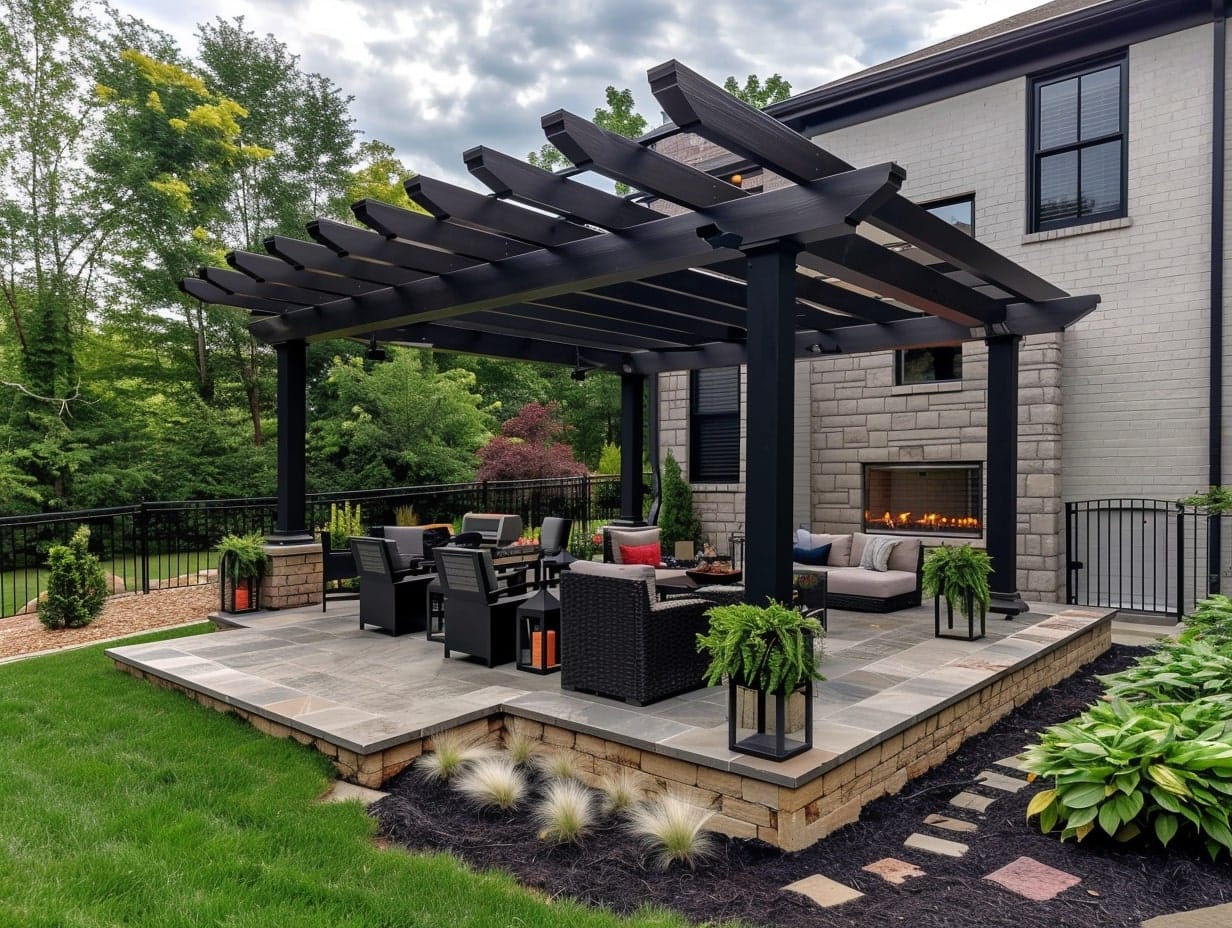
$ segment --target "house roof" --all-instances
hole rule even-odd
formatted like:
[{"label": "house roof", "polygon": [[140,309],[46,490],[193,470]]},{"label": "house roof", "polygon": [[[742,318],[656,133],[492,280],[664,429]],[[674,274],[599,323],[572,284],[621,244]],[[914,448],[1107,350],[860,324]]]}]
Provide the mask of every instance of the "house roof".
[{"label": "house roof", "polygon": [[[1045,71],[1227,15],[1227,0],[1055,0],[1040,6],[839,79],[768,107],[766,111],[807,136],[915,107],[1009,79]],[[666,126],[659,134],[669,134],[677,129]]]},{"label": "house roof", "polygon": [[367,199],[352,208],[365,229],[321,217],[307,226],[312,242],[276,237],[265,242],[266,254],[237,251],[228,255],[229,268],[203,268],[181,288],[205,302],[246,308],[254,317],[249,330],[266,343],[360,336],[495,356],[643,373],[745,363],[750,314],[759,311],[745,256],[769,246],[797,251],[794,281],[794,350],[798,356],[947,344],[999,333],[1029,334],[1059,330],[1094,308],[1098,296],[1073,297],[899,195],[904,172],[892,163],[857,169],[673,60],[649,71],[652,93],[678,125],[791,181],[786,187],[753,194],[561,110],[543,117],[544,134],[579,168],[631,185],[683,210],[671,216],[481,146],[463,154],[470,173],[493,191],[488,196],[421,175],[406,181],[407,194],[429,215]]}]

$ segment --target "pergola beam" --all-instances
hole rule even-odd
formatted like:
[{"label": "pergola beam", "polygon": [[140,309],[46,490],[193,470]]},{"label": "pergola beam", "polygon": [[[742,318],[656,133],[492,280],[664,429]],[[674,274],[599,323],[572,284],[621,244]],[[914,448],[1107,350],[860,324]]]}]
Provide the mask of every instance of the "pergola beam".
[{"label": "pergola beam", "polygon": [[[850,170],[852,166],[765,113],[746,104],[673,59],[649,70],[652,93],[678,128],[692,132],[797,183],[810,183],[824,177]],[[1065,297],[1065,292],[900,195],[887,200],[869,219],[870,224],[937,256],[1029,302]]]},{"label": "pergola beam", "polygon": [[326,246],[281,236],[273,236],[264,242],[267,252],[298,269],[318,271],[386,285],[399,285],[430,276],[424,273],[364,260],[342,257]]},{"label": "pergola beam", "polygon": [[352,205],[352,211],[360,221],[388,237],[404,239],[483,261],[498,261],[508,257],[533,251],[539,247],[507,237],[452,224],[446,221],[435,219],[418,212],[370,199],[364,199]]},{"label": "pergola beam", "polygon": [[417,174],[404,183],[409,198],[438,220],[450,220],[466,224],[485,231],[499,230],[505,234],[542,247],[557,247],[572,241],[597,235],[598,231],[552,216],[548,216],[503,200]]},{"label": "pergola beam", "polygon": [[252,277],[258,281],[291,285],[320,294],[315,301],[341,296],[354,296],[380,289],[382,285],[359,280],[297,269],[290,264],[276,257],[241,251],[235,251],[226,255],[227,262],[234,268]]},{"label": "pergola beam", "polygon": [[248,310],[251,314],[260,316],[280,314],[286,310],[287,304],[265,299],[234,294],[204,279],[191,277],[182,279],[178,285],[181,291],[205,303],[228,306]]},{"label": "pergola beam", "polygon": [[542,125],[547,139],[578,167],[591,169],[603,175],[688,209],[699,210],[750,195],[731,184],[619,136],[563,109],[542,117]]},{"label": "pergola beam", "polygon": [[444,274],[485,264],[479,260],[456,255],[389,238],[380,234],[326,218],[320,218],[308,224],[308,232],[313,238],[336,251],[339,255],[367,258],[410,270],[426,272],[431,275]]},{"label": "pergola beam", "polygon": [[481,146],[466,151],[464,158],[468,171],[500,196],[506,197],[608,230],[623,230],[660,218],[662,214],[608,193],[544,170],[494,150]]},{"label": "pergola beam", "polygon": [[718,205],[707,211],[659,219],[618,235],[604,235],[571,243],[558,249],[536,251],[445,278],[434,277],[273,320],[254,322],[253,335],[272,344],[291,338],[312,339],[360,334],[382,328],[444,317],[652,276],[728,259],[732,251],[710,245],[698,235],[714,227],[746,243],[787,238],[803,245],[844,234],[897,188],[903,173],[896,165],[886,164],[845,173],[807,186],[792,187]]}]

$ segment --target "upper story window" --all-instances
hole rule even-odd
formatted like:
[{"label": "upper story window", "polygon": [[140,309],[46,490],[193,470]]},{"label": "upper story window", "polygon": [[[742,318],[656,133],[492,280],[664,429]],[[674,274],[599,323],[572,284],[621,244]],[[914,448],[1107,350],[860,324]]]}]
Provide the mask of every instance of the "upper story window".
[{"label": "upper story window", "polygon": [[693,370],[690,380],[690,478],[692,482],[730,483],[739,481],[740,453],[740,379],[738,366]]},{"label": "upper story window", "polygon": [[[962,345],[954,345],[902,350],[895,351],[895,384],[899,386],[939,382],[962,381]],[[927,210],[969,235],[974,235],[974,196],[967,196],[925,205]]]},{"label": "upper story window", "polygon": [[1127,65],[1124,57],[1033,81],[1031,91],[1031,231],[1038,231],[1126,216],[1126,177]]}]

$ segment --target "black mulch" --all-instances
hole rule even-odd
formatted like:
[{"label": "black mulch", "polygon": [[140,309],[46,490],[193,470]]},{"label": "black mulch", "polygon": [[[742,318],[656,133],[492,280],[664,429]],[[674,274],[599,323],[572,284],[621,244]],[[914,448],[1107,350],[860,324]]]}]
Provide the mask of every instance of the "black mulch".
[{"label": "black mulch", "polygon": [[[737,919],[764,926],[882,926],[1003,928],[1136,928],[1146,917],[1232,902],[1232,868],[1226,855],[1213,863],[1200,847],[1121,846],[1093,835],[1081,844],[1045,837],[1025,821],[1025,807],[1042,783],[1008,795],[973,783],[985,768],[1015,775],[994,762],[1019,753],[1043,727],[1069,718],[1086,708],[1101,692],[1093,676],[1126,666],[1146,649],[1115,646],[1107,654],[996,723],[990,731],[969,741],[945,764],[908,784],[901,794],[871,803],[858,821],[802,852],[783,853],[761,842],[719,838],[717,856],[693,870],[677,865],[664,872],[647,863],[634,843],[614,823],[600,829],[578,846],[549,846],[538,840],[530,815],[474,811],[457,793],[416,776],[413,767],[385,785],[392,795],[371,807],[385,838],[410,848],[451,852],[478,869],[497,868],[544,893],[575,898],[625,914],[649,903],[673,909],[697,923]],[[983,877],[1023,855],[1081,878],[1081,882],[1045,903],[1024,899]],[[817,872],[865,893],[862,899],[824,910],[782,887]],[[970,852],[958,860],[906,848],[902,842],[914,832],[968,843]],[[895,886],[860,868],[887,856],[913,863],[928,874]],[[997,798],[985,814],[954,809],[946,801],[962,789]],[[977,823],[975,834],[956,834],[922,824],[931,812]]]}]

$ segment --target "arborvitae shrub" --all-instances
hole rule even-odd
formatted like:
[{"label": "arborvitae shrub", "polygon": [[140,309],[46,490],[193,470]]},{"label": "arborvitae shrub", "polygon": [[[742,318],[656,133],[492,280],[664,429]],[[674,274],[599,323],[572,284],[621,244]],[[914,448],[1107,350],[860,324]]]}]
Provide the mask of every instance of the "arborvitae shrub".
[{"label": "arborvitae shrub", "polygon": [[46,599],[38,603],[39,620],[49,629],[85,627],[100,614],[107,598],[107,582],[105,573],[97,557],[88,551],[89,527],[82,525],[74,534],[67,545],[55,545],[49,550],[48,561],[49,575]]},{"label": "arborvitae shrub", "polygon": [[694,513],[691,487],[685,480],[680,466],[669,449],[664,462],[662,484],[662,503],[659,517],[660,539],[666,551],[671,553],[677,541],[696,541],[700,533],[700,523]]}]

